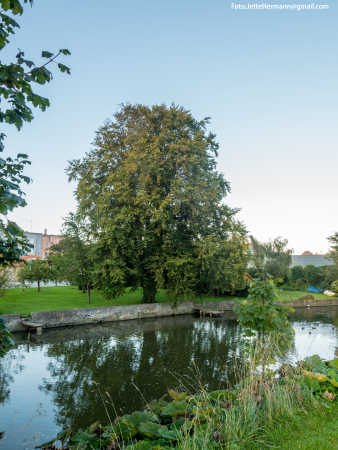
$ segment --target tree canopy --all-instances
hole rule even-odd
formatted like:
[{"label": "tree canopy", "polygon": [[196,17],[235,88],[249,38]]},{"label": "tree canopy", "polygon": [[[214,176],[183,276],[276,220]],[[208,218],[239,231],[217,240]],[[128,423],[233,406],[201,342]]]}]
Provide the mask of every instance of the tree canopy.
[{"label": "tree canopy", "polygon": [[[87,223],[96,245],[96,285],[108,296],[120,295],[127,286],[143,286],[143,302],[155,302],[156,289],[164,286],[175,298],[184,297],[198,290],[202,243],[208,239],[216,247],[232,240],[241,248],[245,248],[245,229],[235,218],[237,211],[223,203],[230,190],[230,183],[215,169],[218,146],[214,134],[207,131],[208,118],[197,121],[190,112],[176,105],[167,106],[163,105],[148,106],[127,104],[122,106],[118,112],[97,131],[92,150],[82,159],[71,161],[68,168],[69,179],[77,181],[76,196],[79,206],[78,213]],[[231,272],[231,264],[227,269]]]}]

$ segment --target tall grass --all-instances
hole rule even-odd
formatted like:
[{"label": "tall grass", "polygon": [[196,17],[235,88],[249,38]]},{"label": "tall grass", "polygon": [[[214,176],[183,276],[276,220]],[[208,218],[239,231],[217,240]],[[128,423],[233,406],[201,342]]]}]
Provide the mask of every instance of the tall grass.
[{"label": "tall grass", "polygon": [[245,373],[241,370],[237,373],[238,381],[233,390],[234,396],[224,401],[224,407],[220,408],[214,405],[208,392],[202,390],[199,396],[200,400],[193,421],[194,433],[189,426],[181,431],[177,448],[181,450],[224,449],[251,449],[274,448],[268,431],[281,422],[291,423],[300,412],[312,410],[320,405],[310,391],[305,386],[301,386],[292,373],[283,373],[279,377],[271,370],[264,374],[257,366],[257,361],[265,358],[264,354],[255,354],[248,362]]}]

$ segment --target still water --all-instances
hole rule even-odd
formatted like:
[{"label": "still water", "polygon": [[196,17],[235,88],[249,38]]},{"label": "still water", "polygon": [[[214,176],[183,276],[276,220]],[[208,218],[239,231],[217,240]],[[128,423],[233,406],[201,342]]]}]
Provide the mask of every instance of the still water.
[{"label": "still water", "polygon": [[[0,442],[0,449],[9,450],[33,449],[37,445],[55,436],[61,428],[70,426],[83,427],[98,420],[105,424],[116,416],[144,407],[147,402],[166,393],[168,387],[194,391],[202,385],[209,389],[223,388],[232,380],[234,373],[241,366],[242,352],[240,330],[230,315],[215,319],[201,319],[190,316],[122,322],[51,330],[43,332],[42,336],[31,336],[29,342],[24,334],[16,335],[16,348],[10,351],[0,362],[0,432],[5,432]],[[338,309],[316,309],[295,312],[291,318],[295,332],[294,347],[288,358],[294,361],[317,353],[324,358],[332,359],[337,351],[338,319]]]}]

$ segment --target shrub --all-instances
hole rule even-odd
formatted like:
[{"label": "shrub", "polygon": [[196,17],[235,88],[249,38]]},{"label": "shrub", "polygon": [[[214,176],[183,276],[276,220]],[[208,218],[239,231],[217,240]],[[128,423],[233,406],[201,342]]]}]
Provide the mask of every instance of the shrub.
[{"label": "shrub", "polygon": [[336,293],[337,295],[338,293],[338,280],[335,281],[331,283],[331,287],[332,291]]}]

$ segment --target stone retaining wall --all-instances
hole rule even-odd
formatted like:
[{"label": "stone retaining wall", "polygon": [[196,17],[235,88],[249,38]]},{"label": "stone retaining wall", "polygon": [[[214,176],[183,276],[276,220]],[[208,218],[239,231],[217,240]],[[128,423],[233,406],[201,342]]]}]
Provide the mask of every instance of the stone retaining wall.
[{"label": "stone retaining wall", "polygon": [[22,324],[21,321],[22,320],[20,315],[16,314],[9,314],[5,315],[0,315],[0,316],[4,321],[8,329],[12,332],[17,332],[24,331],[25,329]]},{"label": "stone retaining wall", "polygon": [[[172,308],[170,304],[163,303],[145,304],[122,306],[101,307],[74,309],[58,311],[31,312],[31,321],[35,323],[41,323],[43,328],[48,328],[106,322],[130,320],[134,319],[149,318],[171,316],[185,314],[191,314],[193,311],[193,302],[180,303],[176,308]],[[19,315],[10,314],[1,316],[9,329],[11,332],[22,331],[25,329],[22,325]]]},{"label": "stone retaining wall", "polygon": [[[97,307],[93,308],[74,309],[59,311],[32,312],[31,316],[31,321],[37,323],[41,323],[43,328],[49,328],[87,324],[148,318],[152,318],[188,314],[192,314],[197,306],[207,309],[212,310],[232,311],[234,302],[230,301],[223,301],[219,302],[213,302],[197,303],[187,302],[178,304],[176,308],[166,303],[142,304],[123,306]],[[338,299],[331,299],[319,300],[306,296],[293,302],[285,304],[294,308],[323,307],[329,307],[338,306]],[[1,315],[10,331],[15,332],[24,331],[25,329],[21,323],[21,316],[16,314],[9,314],[7,315]]]}]

